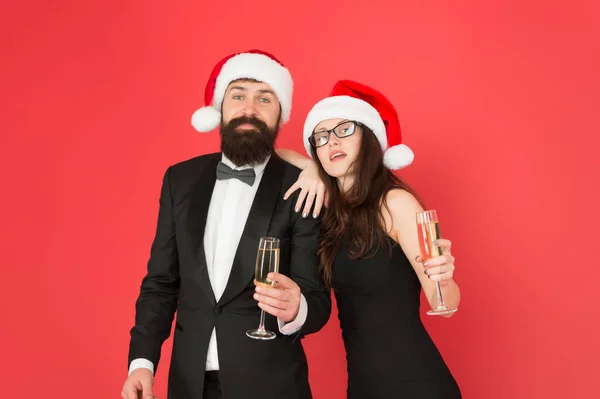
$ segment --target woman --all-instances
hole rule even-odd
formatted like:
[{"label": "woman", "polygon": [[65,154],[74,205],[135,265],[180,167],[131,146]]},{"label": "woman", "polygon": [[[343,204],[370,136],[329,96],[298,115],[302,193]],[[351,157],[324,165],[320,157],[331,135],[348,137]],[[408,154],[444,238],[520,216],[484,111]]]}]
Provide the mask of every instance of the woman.
[{"label": "woman", "polygon": [[[451,242],[441,238],[437,244],[444,249],[444,255],[425,262],[420,259],[415,214],[424,208],[411,188],[393,175],[390,169],[400,169],[413,161],[412,151],[401,142],[400,127],[395,109],[382,94],[371,88],[352,81],[340,81],[334,87],[330,96],[316,104],[309,113],[304,128],[304,140],[307,151],[315,161],[329,197],[328,207],[322,216],[322,239],[319,250],[320,265],[325,281],[335,292],[348,364],[348,399],[434,398],[447,399],[461,398],[461,393],[451,373],[420,320],[420,289],[424,291],[432,308],[437,306],[435,282],[440,281],[445,304],[457,308],[461,292],[453,279],[454,259],[450,252]],[[303,169],[310,168],[308,160],[293,151],[279,149],[280,156]],[[288,193],[303,186],[300,180]],[[312,203],[315,193],[314,187],[309,196]]]}]

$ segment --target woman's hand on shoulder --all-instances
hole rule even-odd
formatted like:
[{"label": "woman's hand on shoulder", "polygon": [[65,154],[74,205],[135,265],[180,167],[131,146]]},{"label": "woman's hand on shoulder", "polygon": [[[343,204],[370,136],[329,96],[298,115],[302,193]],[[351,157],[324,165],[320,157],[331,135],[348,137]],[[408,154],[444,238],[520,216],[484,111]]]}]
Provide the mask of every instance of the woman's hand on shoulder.
[{"label": "woman's hand on shoulder", "polygon": [[288,200],[289,196],[299,189],[301,190],[295,205],[295,211],[299,212],[303,206],[302,213],[302,217],[308,217],[312,209],[312,217],[317,218],[320,214],[323,206],[327,207],[329,200],[329,194],[324,183],[321,179],[316,161],[311,160],[307,162],[305,167],[299,175],[298,179],[287,191],[284,195],[284,200]]}]

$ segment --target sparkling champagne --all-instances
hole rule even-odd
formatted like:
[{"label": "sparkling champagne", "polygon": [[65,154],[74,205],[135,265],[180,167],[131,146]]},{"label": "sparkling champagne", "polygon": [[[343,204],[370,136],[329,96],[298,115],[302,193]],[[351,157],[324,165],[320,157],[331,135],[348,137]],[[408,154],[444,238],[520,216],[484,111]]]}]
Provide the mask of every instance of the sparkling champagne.
[{"label": "sparkling champagne", "polygon": [[443,254],[442,248],[437,246],[432,243],[441,237],[439,223],[438,221],[429,221],[431,222],[420,223],[416,224],[419,230],[418,238],[419,236],[419,243],[422,256],[423,260],[428,260],[435,257],[439,256]]},{"label": "sparkling champagne", "polygon": [[271,286],[275,283],[267,277],[270,272],[277,273],[279,270],[280,248],[259,248],[257,255],[255,271],[255,280],[257,285],[262,286]]}]

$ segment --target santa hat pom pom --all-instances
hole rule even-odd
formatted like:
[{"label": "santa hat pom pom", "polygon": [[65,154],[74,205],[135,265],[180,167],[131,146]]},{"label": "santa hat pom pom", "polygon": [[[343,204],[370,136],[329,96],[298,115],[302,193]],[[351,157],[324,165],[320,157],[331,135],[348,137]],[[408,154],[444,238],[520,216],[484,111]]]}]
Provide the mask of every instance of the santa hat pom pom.
[{"label": "santa hat pom pom", "polygon": [[396,170],[400,169],[409,165],[413,162],[414,158],[414,154],[411,149],[407,146],[403,144],[398,145],[394,146],[385,151],[384,156],[384,163],[387,168],[392,170]]},{"label": "santa hat pom pom", "polygon": [[221,114],[218,110],[211,106],[207,106],[201,108],[194,112],[191,119],[191,123],[194,128],[199,132],[209,132],[215,129],[220,125],[221,121]]}]

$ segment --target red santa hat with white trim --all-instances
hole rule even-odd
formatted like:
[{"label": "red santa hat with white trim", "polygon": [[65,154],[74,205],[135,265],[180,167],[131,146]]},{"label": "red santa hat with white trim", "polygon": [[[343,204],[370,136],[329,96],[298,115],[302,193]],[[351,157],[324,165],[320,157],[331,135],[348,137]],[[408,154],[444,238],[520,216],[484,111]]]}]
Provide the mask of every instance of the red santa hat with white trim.
[{"label": "red santa hat with white trim", "polygon": [[281,62],[272,55],[263,51],[254,49],[246,52],[233,54],[222,59],[214,68],[205,88],[205,106],[194,112],[191,119],[192,126],[199,132],[209,132],[218,127],[221,121],[221,108],[225,93],[230,83],[239,79],[252,79],[266,83],[273,89],[280,103],[282,112],[281,117],[284,123],[289,121],[292,103],[293,83],[290,72]]},{"label": "red santa hat with white trim", "polygon": [[362,123],[371,129],[379,142],[384,153],[384,164],[388,169],[397,170],[410,165],[414,159],[414,155],[411,149],[402,142],[402,135],[398,115],[393,105],[382,93],[368,86],[349,80],[341,80],[336,83],[328,97],[318,102],[310,111],[305,122],[303,134],[305,148],[309,156],[312,156],[308,139],[313,133],[316,126],[324,120],[341,118]]}]

